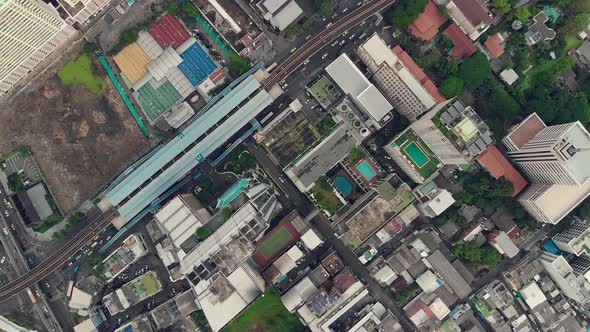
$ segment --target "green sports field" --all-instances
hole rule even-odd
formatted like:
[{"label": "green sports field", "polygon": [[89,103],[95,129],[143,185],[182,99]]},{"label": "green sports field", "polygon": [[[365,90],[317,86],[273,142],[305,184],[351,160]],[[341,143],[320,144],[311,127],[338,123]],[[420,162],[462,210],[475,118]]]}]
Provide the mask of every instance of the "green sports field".
[{"label": "green sports field", "polygon": [[291,234],[283,227],[282,227],[272,234],[272,236],[267,239],[259,248],[261,252],[267,259],[272,257],[274,255],[285,246],[288,242],[292,240]]}]

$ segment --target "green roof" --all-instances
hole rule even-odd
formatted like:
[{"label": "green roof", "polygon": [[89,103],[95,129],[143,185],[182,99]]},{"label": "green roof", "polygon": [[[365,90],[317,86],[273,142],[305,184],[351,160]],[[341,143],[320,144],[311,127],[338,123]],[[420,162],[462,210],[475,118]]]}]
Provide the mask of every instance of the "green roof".
[{"label": "green roof", "polygon": [[154,121],[164,112],[174,105],[177,101],[181,99],[181,96],[169,81],[167,81],[157,88],[153,87],[150,82],[144,85],[138,90],[139,94],[138,100],[142,109],[150,121]]}]

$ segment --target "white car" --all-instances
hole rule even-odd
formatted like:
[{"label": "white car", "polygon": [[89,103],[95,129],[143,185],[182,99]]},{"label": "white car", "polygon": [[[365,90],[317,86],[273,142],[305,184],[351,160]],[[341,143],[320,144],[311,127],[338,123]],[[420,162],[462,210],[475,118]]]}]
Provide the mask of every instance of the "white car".
[{"label": "white car", "polygon": [[322,59],[325,59],[328,55],[328,53],[324,53],[326,54],[322,55]]},{"label": "white car", "polygon": [[303,64],[306,65],[308,64],[310,60],[308,59],[306,59]]}]

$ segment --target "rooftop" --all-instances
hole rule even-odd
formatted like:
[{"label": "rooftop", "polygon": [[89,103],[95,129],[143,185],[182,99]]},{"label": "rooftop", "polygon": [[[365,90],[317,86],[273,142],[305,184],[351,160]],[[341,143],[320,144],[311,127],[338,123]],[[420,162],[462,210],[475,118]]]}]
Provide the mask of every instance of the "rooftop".
[{"label": "rooftop", "polygon": [[148,31],[161,47],[165,48],[169,46],[178,47],[188,39],[190,38],[190,34],[188,32],[176,17],[168,13],[166,13],[153,24]]},{"label": "rooftop", "polygon": [[524,178],[514,167],[500,151],[495,145],[490,145],[482,154],[477,157],[478,162],[489,172],[491,176],[497,179],[504,178],[512,184],[513,188],[512,197],[517,195],[526,187],[528,183]]},{"label": "rooftop", "polygon": [[499,58],[503,53],[504,55],[504,47],[502,44],[504,41],[502,37],[499,33],[497,33],[487,39],[484,44],[489,51],[493,58]]},{"label": "rooftop", "polygon": [[329,65],[325,69],[328,74],[334,81],[346,94],[350,94],[376,121],[380,121],[384,116],[390,112],[393,108],[385,98],[369,81],[359,69],[346,54],[342,54]]},{"label": "rooftop", "polygon": [[275,27],[280,31],[284,30],[300,18],[303,14],[302,8],[298,5],[296,1],[290,1],[289,3],[282,7],[279,11],[274,13],[269,20],[271,24]]},{"label": "rooftop", "polygon": [[477,49],[471,40],[455,23],[451,23],[448,27],[444,32],[445,35],[448,36],[453,43],[454,46],[451,52],[452,56],[458,60],[461,61],[472,56],[473,54],[477,52]]},{"label": "rooftop", "polygon": [[510,129],[508,133],[503,139],[504,144],[506,145],[509,150],[519,149],[536,136],[536,134],[543,130],[546,126],[542,119],[535,113],[533,113],[528,116],[522,121],[518,124]]},{"label": "rooftop", "polygon": [[405,131],[398,135],[390,145],[394,148],[397,148],[407,162],[411,164],[413,169],[415,169],[424,179],[428,179],[433,174],[438,171],[439,166],[441,166],[441,162],[427,145],[417,135],[412,128],[405,129]]},{"label": "rooftop", "polygon": [[488,15],[485,5],[481,1],[477,0],[453,0],[453,1],[463,14],[471,23],[475,28],[481,24],[487,25],[491,24],[492,20]]},{"label": "rooftop", "polygon": [[428,93],[436,102],[437,104],[445,102],[447,99],[440,93],[438,89],[432,81],[422,69],[418,65],[409,54],[402,49],[401,46],[397,45],[392,50],[398,57],[403,64],[412,74],[420,83],[422,86]]},{"label": "rooftop", "polygon": [[409,27],[410,31],[416,37],[428,41],[432,40],[438,33],[440,28],[447,20],[441,13],[438,8],[436,4],[431,0],[429,0],[425,7],[424,11],[419,15]]}]

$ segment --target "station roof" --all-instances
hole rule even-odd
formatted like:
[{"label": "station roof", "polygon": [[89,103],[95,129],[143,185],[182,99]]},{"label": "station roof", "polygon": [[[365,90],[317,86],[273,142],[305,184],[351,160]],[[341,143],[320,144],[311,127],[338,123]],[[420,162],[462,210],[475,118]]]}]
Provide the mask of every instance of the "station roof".
[{"label": "station roof", "polygon": [[[129,220],[148,206],[152,201],[163,193],[225,142],[272,102],[271,96],[265,91],[260,89],[260,84],[250,73],[232,90],[222,97],[214,100],[206,109],[204,113],[197,115],[196,121],[192,122],[176,137],[145,158],[138,164],[126,170],[122,179],[112,187],[106,195],[106,199],[114,206],[119,206],[119,212],[125,220]],[[219,127],[215,127],[220,121],[224,121]],[[229,118],[225,117],[231,112],[233,112]]]}]

